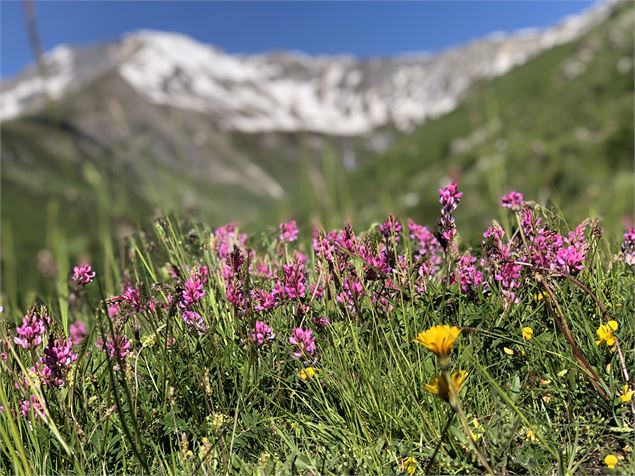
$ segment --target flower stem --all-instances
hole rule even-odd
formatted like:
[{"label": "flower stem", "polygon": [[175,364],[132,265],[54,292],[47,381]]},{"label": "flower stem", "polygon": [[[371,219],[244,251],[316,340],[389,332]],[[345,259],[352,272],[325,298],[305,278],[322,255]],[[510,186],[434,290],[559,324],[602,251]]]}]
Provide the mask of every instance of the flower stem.
[{"label": "flower stem", "polygon": [[460,400],[458,396],[458,392],[453,380],[449,371],[445,371],[445,377],[447,380],[449,387],[449,395],[450,399],[449,402],[454,412],[458,417],[468,438],[469,439],[478,458],[489,474],[495,474],[488,462],[484,454],[474,439],[466,417]]}]

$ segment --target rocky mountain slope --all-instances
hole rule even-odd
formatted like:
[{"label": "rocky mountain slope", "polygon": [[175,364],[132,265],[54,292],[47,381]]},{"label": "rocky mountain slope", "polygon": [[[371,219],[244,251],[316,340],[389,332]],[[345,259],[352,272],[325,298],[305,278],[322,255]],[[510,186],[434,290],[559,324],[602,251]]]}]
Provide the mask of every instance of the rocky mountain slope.
[{"label": "rocky mountain slope", "polygon": [[277,53],[257,55],[230,55],[181,34],[140,30],[112,43],[88,47],[59,46],[44,57],[46,82],[34,67],[1,86],[0,119],[8,119],[39,110],[43,105],[44,97],[59,100],[107,75],[122,79],[147,101],[154,104],[203,113],[221,129],[244,132],[307,131],[337,135],[361,135],[386,126],[407,130],[427,119],[437,117],[455,108],[464,92],[476,81],[500,75],[549,48],[575,39],[606,18],[611,8],[610,3],[601,3],[579,15],[568,18],[557,25],[543,30],[530,30],[509,34],[495,34],[475,42],[430,55],[411,55],[391,58],[359,59],[347,56],[313,57],[297,53]]}]

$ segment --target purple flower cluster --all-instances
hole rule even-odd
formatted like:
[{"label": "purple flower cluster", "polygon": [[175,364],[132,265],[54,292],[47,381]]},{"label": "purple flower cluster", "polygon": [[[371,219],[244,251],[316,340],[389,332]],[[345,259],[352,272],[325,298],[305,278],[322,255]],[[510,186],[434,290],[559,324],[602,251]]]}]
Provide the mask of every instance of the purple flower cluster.
[{"label": "purple flower cluster", "polygon": [[558,249],[556,255],[556,263],[555,268],[560,272],[564,274],[575,274],[584,268],[583,262],[585,257],[584,253],[571,244],[570,246],[564,246]]},{"label": "purple flower cluster", "polygon": [[524,196],[519,192],[515,191],[511,191],[501,197],[500,201],[500,205],[505,208],[508,208],[514,210],[520,210],[524,203]]},{"label": "purple flower cluster", "polygon": [[80,345],[86,338],[88,334],[88,330],[86,324],[83,322],[78,320],[70,325],[69,330],[70,337],[74,345]]},{"label": "purple flower cluster", "polygon": [[494,275],[495,280],[500,283],[502,294],[506,301],[510,303],[517,303],[518,299],[515,291],[521,286],[521,280],[520,282],[522,266],[511,261],[507,261],[498,268]]},{"label": "purple flower cluster", "polygon": [[229,223],[215,230],[213,246],[221,259],[227,259],[235,247],[244,250],[247,238],[247,234],[239,233],[237,223]]},{"label": "purple flower cluster", "polygon": [[31,309],[23,318],[21,325],[16,328],[17,337],[14,338],[15,344],[19,345],[25,349],[31,349],[37,347],[42,343],[42,339],[50,324],[50,318],[46,313],[45,309],[41,309],[38,311]]},{"label": "purple flower cluster", "polygon": [[275,339],[275,335],[272,328],[262,321],[258,320],[255,324],[255,326],[251,334],[251,339],[255,344],[258,348],[262,348],[266,344],[274,340]]},{"label": "purple flower cluster", "polygon": [[456,183],[452,183],[447,186],[439,189],[439,201],[442,205],[441,214],[439,221],[439,232],[441,244],[444,250],[447,251],[452,243],[456,235],[456,227],[453,213],[457,208],[463,193],[458,191],[458,187]]},{"label": "purple flower cluster", "polygon": [[263,289],[253,289],[251,292],[251,298],[254,303],[254,307],[257,312],[262,312],[270,310],[274,308],[277,304],[274,294]]},{"label": "purple flower cluster", "polygon": [[96,275],[89,264],[82,264],[74,267],[73,272],[72,278],[73,283],[79,287],[83,287],[93,281]]},{"label": "purple flower cluster", "polygon": [[129,340],[122,334],[119,334],[114,337],[108,336],[105,342],[101,339],[98,339],[96,343],[97,347],[103,350],[107,354],[108,358],[114,361],[113,370],[119,370],[119,360],[123,362],[130,353],[130,349],[131,345]]},{"label": "purple flower cluster", "polygon": [[342,288],[336,299],[339,302],[346,305],[351,310],[355,310],[356,307],[359,301],[365,294],[365,290],[361,281],[357,276],[354,270],[349,270],[348,276],[342,281]]},{"label": "purple flower cluster", "polygon": [[294,328],[290,337],[289,338],[289,343],[294,346],[294,350],[291,355],[295,359],[307,358],[314,356],[316,349],[315,338],[311,329],[304,329],[300,327]]},{"label": "purple flower cluster", "polygon": [[396,219],[392,213],[391,213],[383,224],[379,226],[379,230],[385,240],[390,240],[393,235],[395,240],[397,242],[401,241],[400,240],[400,235],[403,228],[400,222]]},{"label": "purple flower cluster", "polygon": [[190,332],[195,332],[201,335],[207,332],[208,328],[203,317],[199,313],[192,311],[187,310],[182,313],[182,319],[184,323],[189,327]]},{"label": "purple flower cluster", "polygon": [[483,273],[476,268],[477,258],[468,254],[466,254],[459,259],[459,268],[460,288],[463,293],[467,293],[472,292],[481,287],[483,283]]},{"label": "purple flower cluster", "polygon": [[[143,308],[143,304],[140,291],[136,287],[128,286],[124,289],[124,293],[121,295],[121,299],[135,312],[140,312]],[[109,313],[110,315],[110,308]]]},{"label": "purple flower cluster", "polygon": [[621,247],[623,258],[626,264],[631,265],[635,265],[635,228],[631,227],[624,233],[622,246]]},{"label": "purple flower cluster", "polygon": [[20,407],[20,415],[23,417],[27,417],[32,409],[35,418],[43,417],[46,413],[45,408],[40,399],[37,395],[31,395],[30,400],[22,400]]},{"label": "purple flower cluster", "polygon": [[282,223],[279,225],[280,229],[280,233],[279,237],[281,242],[287,243],[291,243],[297,240],[299,233],[295,219],[291,221],[286,223]]},{"label": "purple flower cluster", "polygon": [[204,297],[206,293],[203,287],[203,279],[196,273],[192,273],[189,278],[185,281],[183,290],[181,296],[181,307],[185,309],[190,309]]},{"label": "purple flower cluster", "polygon": [[46,385],[60,387],[64,385],[66,380],[66,375],[72,363],[77,360],[77,355],[72,351],[73,344],[71,339],[66,340],[59,338],[51,341],[44,350],[44,355],[40,360],[41,364],[38,369],[34,369],[40,376]]},{"label": "purple flower cluster", "polygon": [[282,268],[283,274],[282,278],[277,280],[273,290],[273,294],[276,299],[283,299],[296,300],[305,298],[307,288],[306,273],[303,265],[300,260],[295,259],[293,263],[283,265]]},{"label": "purple flower cluster", "polygon": [[245,261],[245,256],[242,250],[235,245],[233,250],[225,259],[225,264],[222,269],[222,274],[226,288],[225,292],[227,300],[241,313],[247,309],[248,304],[247,297],[243,289],[244,281],[243,276],[245,271],[243,268]]}]

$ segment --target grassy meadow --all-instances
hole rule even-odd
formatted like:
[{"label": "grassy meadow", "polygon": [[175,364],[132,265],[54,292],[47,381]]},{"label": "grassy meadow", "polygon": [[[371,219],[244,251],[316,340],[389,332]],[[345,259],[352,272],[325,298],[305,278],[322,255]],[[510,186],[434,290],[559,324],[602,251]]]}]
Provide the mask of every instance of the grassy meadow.
[{"label": "grassy meadow", "polygon": [[[391,216],[361,231],[347,225],[331,231],[299,229],[293,221],[246,235],[232,223],[215,229],[172,217],[159,217],[150,229],[137,233],[117,252],[108,240],[92,266],[61,267],[51,276],[47,293],[32,297],[28,307],[5,301],[0,354],[0,471],[4,474],[231,474],[632,474],[634,362],[633,301],[635,233],[627,234],[623,245],[605,234],[596,220],[568,225],[560,215],[512,193],[502,198],[503,226],[492,220],[480,241],[462,240],[462,223],[453,217],[474,198],[450,185],[440,190],[440,211],[427,227]],[[65,239],[50,237],[59,264],[68,258]]]}]

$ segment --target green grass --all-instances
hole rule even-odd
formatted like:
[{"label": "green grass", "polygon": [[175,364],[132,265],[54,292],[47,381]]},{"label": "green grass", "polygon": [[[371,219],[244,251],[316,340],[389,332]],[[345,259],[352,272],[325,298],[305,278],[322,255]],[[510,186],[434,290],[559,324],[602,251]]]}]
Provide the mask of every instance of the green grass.
[{"label": "green grass", "polygon": [[[602,461],[607,454],[622,456],[617,473],[632,473],[632,407],[617,398],[625,382],[619,354],[595,343],[597,327],[604,321],[600,304],[619,325],[617,334],[627,371],[634,373],[633,271],[622,262],[616,243],[588,232],[585,268],[576,278],[589,292],[571,279],[545,274],[539,282],[531,271],[524,274],[517,304],[505,304],[494,277],[485,273],[490,292],[462,293],[457,286],[431,279],[425,292],[415,290],[414,243],[404,235],[396,250],[409,264],[407,274],[390,274],[397,286],[389,295],[390,311],[374,304],[369,296],[383,281],[363,281],[367,294],[352,309],[335,300],[340,288],[334,274],[323,297],[305,297],[305,313],[299,313],[297,300],[262,314],[238,311],[227,302],[219,255],[210,245],[211,229],[172,219],[161,219],[151,231],[131,237],[119,269],[97,265],[98,279],[69,301],[66,269],[49,292],[32,300],[47,305],[53,320],[50,335],[68,334],[68,323],[78,319],[88,323],[90,334],[60,389],[43,384],[31,374],[31,387],[14,388],[42,353],[42,347],[29,351],[9,345],[7,361],[0,362],[0,402],[6,410],[0,414],[0,472],[23,474],[122,472],[289,474],[393,474],[403,472],[405,458],[414,457],[417,473],[475,474],[485,471],[451,406],[423,390],[438,369],[433,354],[414,342],[416,335],[430,326],[447,323],[465,328],[451,354],[452,367],[470,372],[459,397],[467,420],[487,461],[497,474],[592,474],[605,470]],[[125,282],[139,288],[145,302],[152,298],[158,303],[154,310],[125,311],[112,324],[132,341],[131,354],[122,362],[107,359],[94,343],[111,333],[102,297],[121,293]],[[210,273],[205,296],[196,307],[210,329],[200,336],[188,331],[175,304],[163,306],[167,295],[178,295],[189,270],[208,265]],[[308,283],[323,282],[329,266],[311,253],[308,240],[296,246],[279,243],[275,232],[251,235],[246,246],[274,267],[291,261],[295,248],[309,254]],[[294,325],[316,329],[318,354],[305,363],[291,358],[288,338]],[[556,324],[556,305],[563,311],[574,341],[600,380],[595,389],[573,352],[570,344]],[[258,351],[248,338],[255,319],[264,319],[276,331],[275,341]],[[19,417],[19,404],[33,394],[46,401],[47,418]],[[15,335],[13,324],[25,310],[5,305],[5,343]],[[272,280],[250,275],[241,267],[242,286],[271,288]],[[557,215],[542,216],[552,229],[566,231],[566,225]],[[329,316],[332,325],[318,331],[310,321],[317,316]],[[373,228],[359,237],[371,247],[381,239]],[[304,381],[298,375],[307,364],[317,369],[316,377]],[[176,267],[184,278],[169,278],[166,262]],[[534,339],[525,341],[520,330],[527,325],[534,330]],[[361,258],[352,256],[349,263],[363,275]],[[522,243],[517,230],[511,240]],[[473,198],[466,195],[459,210]]]}]

